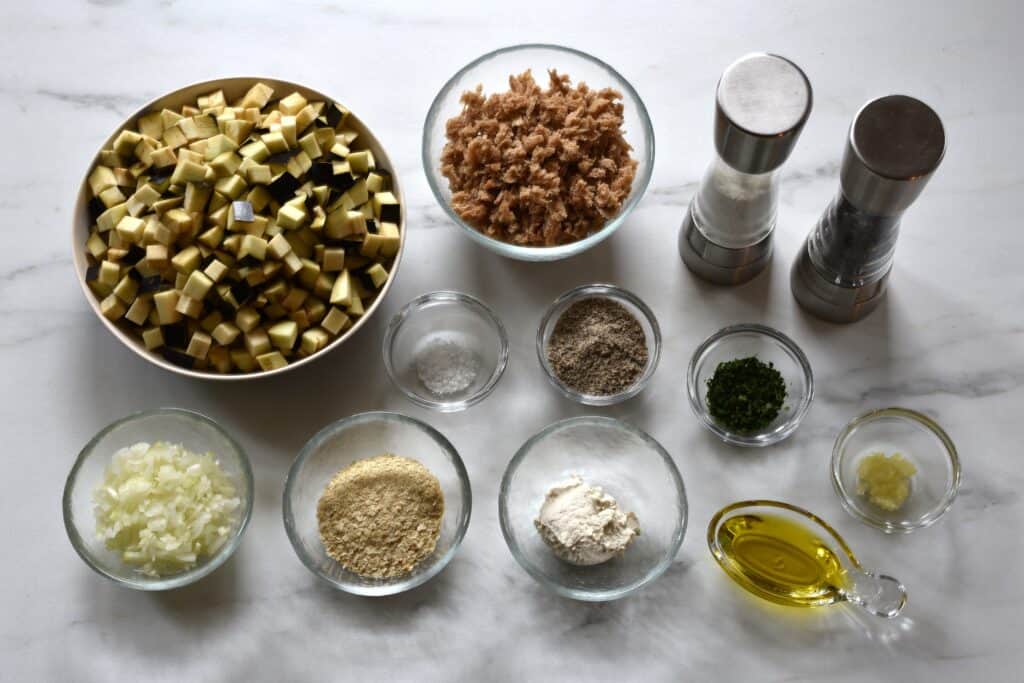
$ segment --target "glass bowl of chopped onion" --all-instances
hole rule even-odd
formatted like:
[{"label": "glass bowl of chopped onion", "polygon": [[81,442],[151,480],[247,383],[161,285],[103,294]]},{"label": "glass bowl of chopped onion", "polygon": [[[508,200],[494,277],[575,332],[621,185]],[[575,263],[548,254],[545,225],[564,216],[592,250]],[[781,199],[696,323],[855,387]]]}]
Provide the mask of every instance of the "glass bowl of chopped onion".
[{"label": "glass bowl of chopped onion", "polygon": [[[335,589],[362,596],[387,596],[410,590],[433,578],[446,567],[459,548],[469,525],[472,497],[467,471],[455,447],[439,432],[424,422],[398,413],[378,411],[348,416],[326,426],[306,443],[290,467],[283,492],[283,520],[287,536],[303,566]],[[340,474],[354,465],[364,465],[380,456],[395,456],[423,467],[437,481],[442,509],[432,549],[416,558],[405,571],[356,572],[397,547],[406,547],[407,537],[393,537],[384,527],[411,510],[419,510],[420,499],[406,496],[405,481],[379,469],[364,469],[366,488],[342,493],[353,516],[346,519],[349,527],[333,518],[331,524],[343,532],[352,565],[347,566],[331,555],[321,533],[320,505]],[[438,524],[436,517],[429,524]]]},{"label": "glass bowl of chopped onion", "polygon": [[[653,169],[655,148],[653,127],[646,108],[635,88],[612,67],[594,56],[568,47],[546,44],[524,44],[497,49],[470,62],[447,81],[435,98],[426,117],[422,143],[422,159],[428,182],[437,201],[449,218],[473,241],[503,256],[524,261],[555,261],[584,252],[607,238],[622,226],[647,189]],[[444,151],[449,139],[449,121],[464,112],[463,93],[482,85],[484,96],[510,91],[510,77],[521,74],[530,70],[539,87],[548,88],[549,69],[569,77],[571,89],[585,83],[594,92],[609,88],[620,93],[622,138],[631,149],[629,155],[636,163],[635,172],[617,210],[605,205],[594,218],[594,227],[584,234],[577,230],[565,235],[556,227],[545,228],[545,243],[537,245],[530,241],[517,243],[486,234],[468,221],[471,211],[453,208],[453,194],[449,180],[442,169]],[[563,141],[551,142],[552,149],[572,149],[596,138],[605,139],[605,132],[586,130],[586,123],[553,131]],[[502,168],[502,182],[519,197],[540,191],[544,171],[539,165],[522,184],[510,183],[510,168]],[[508,221],[496,218],[498,211],[491,210],[487,219],[494,226]],[[507,129],[515,131],[519,122],[501,122]],[[556,203],[548,196],[541,202],[548,209]],[[502,159],[513,159],[515,150],[502,152]],[[578,208],[568,206],[568,217],[580,214]],[[522,215],[526,208],[514,205],[511,211]],[[464,196],[480,197],[480,193],[470,190]],[[572,140],[574,132],[583,128],[582,136]],[[536,149],[533,142],[524,141],[524,146]],[[528,231],[520,231],[520,239]],[[615,188],[614,181],[606,184]]]},{"label": "glass bowl of chopped onion", "polygon": [[63,496],[63,513],[66,530],[73,547],[91,569],[125,587],[148,591],[170,590],[194,583],[220,567],[237,549],[250,518],[253,501],[253,476],[249,460],[240,445],[211,419],[196,412],[173,408],[163,408],[132,414],[105,427],[81,451],[68,475]]},{"label": "glass bowl of chopped onion", "polygon": [[[515,560],[541,585],[561,596],[577,600],[597,602],[620,599],[655,581],[671,566],[684,540],[688,517],[688,504],[683,480],[670,454],[652,437],[636,427],[613,417],[584,416],[557,421],[529,438],[515,454],[504,473],[499,490],[499,517],[503,536]],[[595,548],[594,541],[619,523],[614,516],[622,512],[638,532],[622,546]],[[553,499],[554,493],[578,482],[587,488],[583,496]],[[549,518],[551,534],[568,545],[558,546],[543,530]],[[544,511],[550,501],[555,500],[552,510]],[[556,528],[554,518],[562,519]]]},{"label": "glass bowl of chopped onion", "polygon": [[898,407],[891,407],[867,412],[851,420],[838,435],[833,450],[831,476],[834,489],[845,510],[857,519],[886,533],[908,533],[934,524],[949,508],[957,496],[961,479],[961,467],[956,447],[946,432],[931,418],[917,411]]},{"label": "glass bowl of chopped onion", "polygon": [[[719,330],[700,344],[691,358],[687,372],[687,390],[691,408],[704,427],[728,444],[747,447],[766,447],[784,440],[796,430],[808,411],[814,392],[813,373],[806,355],[790,337],[770,327],[757,324],[737,324]],[[720,369],[735,361],[748,362],[760,370],[753,372],[747,368],[745,375],[730,375],[731,382],[722,389],[730,394],[728,402],[718,407],[710,398],[709,383]],[[766,377],[774,378],[779,387],[774,403],[759,406],[757,412],[741,410],[741,403],[754,404],[749,392],[761,392]],[[756,386],[747,386],[745,382],[756,382]],[[735,420],[744,426],[738,427],[730,420]]]}]

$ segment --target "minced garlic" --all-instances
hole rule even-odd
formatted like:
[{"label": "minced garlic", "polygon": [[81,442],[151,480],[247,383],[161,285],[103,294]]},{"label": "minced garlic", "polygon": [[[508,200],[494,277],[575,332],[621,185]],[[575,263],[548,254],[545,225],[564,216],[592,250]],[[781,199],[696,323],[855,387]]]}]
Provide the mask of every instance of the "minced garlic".
[{"label": "minced garlic", "polygon": [[857,494],[866,496],[871,503],[883,510],[892,512],[900,509],[910,494],[910,484],[912,476],[917,473],[916,466],[898,453],[888,456],[878,451],[862,458],[857,464]]}]

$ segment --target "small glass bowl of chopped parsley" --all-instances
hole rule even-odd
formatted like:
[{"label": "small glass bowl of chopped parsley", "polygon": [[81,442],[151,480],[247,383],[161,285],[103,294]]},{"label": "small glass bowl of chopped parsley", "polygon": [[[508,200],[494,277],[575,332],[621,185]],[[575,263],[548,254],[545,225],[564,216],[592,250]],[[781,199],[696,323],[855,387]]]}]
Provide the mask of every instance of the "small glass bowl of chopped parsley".
[{"label": "small glass bowl of chopped parsley", "polygon": [[725,442],[741,446],[762,447],[780,442],[796,430],[807,411],[813,396],[813,377],[808,359],[792,339],[770,327],[754,324],[740,324],[723,328],[701,343],[691,358],[687,375],[687,387],[691,407],[704,426]]}]

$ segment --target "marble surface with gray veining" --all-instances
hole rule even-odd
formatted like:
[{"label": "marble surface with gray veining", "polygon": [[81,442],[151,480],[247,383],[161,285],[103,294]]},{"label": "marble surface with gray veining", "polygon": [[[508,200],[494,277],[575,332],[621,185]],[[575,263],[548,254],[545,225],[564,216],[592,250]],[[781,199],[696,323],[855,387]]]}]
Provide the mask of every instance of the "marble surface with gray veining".
[{"label": "marble surface with gray veining", "polygon": [[[2,436],[7,456],[0,499],[4,556],[0,571],[0,681],[589,680],[859,681],[1020,680],[1024,490],[1020,437],[1024,398],[1024,231],[1021,224],[1024,87],[1020,33],[1024,12],[1013,2],[582,2],[250,3],[94,0],[90,2],[5,2],[0,10],[0,141],[5,151],[0,169],[0,357]],[[87,164],[104,137],[146,100],[190,82],[237,74],[280,76],[328,92],[356,110],[386,144],[405,187],[410,241],[396,284],[376,317],[348,344],[308,368],[260,383],[228,386],[187,380],[151,366],[117,343],[88,310],[70,264],[70,209]],[[625,405],[595,412],[621,417],[652,433],[672,453],[687,484],[691,504],[688,537],[667,575],[629,599],[600,606],[550,596],[515,564],[499,533],[496,499],[499,479],[510,456],[530,434],[556,419],[588,412],[557,395],[537,368],[533,336],[543,306],[563,290],[588,281],[617,282],[642,296],[659,316],[665,339],[661,365],[648,390]],[[504,260],[475,246],[445,219],[426,186],[418,155],[423,118],[433,96],[455,69],[488,50],[517,42],[558,42],[590,52],[614,65],[641,93],[656,127],[657,157],[651,188],[621,231],[584,256],[556,264],[534,265]],[[101,427],[128,412],[163,404],[197,409],[222,422],[250,452],[257,480],[254,519],[235,558],[200,584],[160,596],[127,591],[94,574],[78,559],[65,536],[60,513],[61,486],[77,450]],[[281,524],[280,496],[286,469],[306,438],[333,419],[368,409],[394,409],[428,420],[450,438],[467,462],[476,504],[465,543],[449,567],[430,583],[403,596],[368,600],[337,593],[317,581],[295,558]],[[904,221],[889,297],[871,317],[849,328],[821,324],[799,311],[788,289],[788,270],[799,244],[837,188],[837,163],[850,117],[868,98],[898,90],[932,103],[947,125],[949,148],[944,164]],[[736,290],[707,287],[689,275],[674,252],[677,226],[711,153],[712,90],[723,67],[753,50],[777,51],[802,64],[815,88],[814,112],[784,172],[775,260],[769,272]],[[909,608],[895,621],[871,620],[843,607],[796,613],[742,596],[712,561],[704,537],[707,520],[721,505],[747,497],[781,498],[812,509],[839,527],[866,564],[900,577],[909,589]],[[965,475],[957,504],[936,526],[904,537],[887,537],[846,515],[829,485],[829,457],[836,432],[856,413],[888,404],[921,409],[946,427],[961,451]],[[799,340],[814,366],[818,391],[806,422],[789,441],[761,452],[741,451],[716,442],[689,413],[681,378],[698,341],[725,324],[765,321]],[[439,287],[465,290],[493,304],[511,332],[511,362],[506,376],[488,401],[462,414],[438,415],[412,406],[386,381],[378,352],[385,322],[405,300]]]}]

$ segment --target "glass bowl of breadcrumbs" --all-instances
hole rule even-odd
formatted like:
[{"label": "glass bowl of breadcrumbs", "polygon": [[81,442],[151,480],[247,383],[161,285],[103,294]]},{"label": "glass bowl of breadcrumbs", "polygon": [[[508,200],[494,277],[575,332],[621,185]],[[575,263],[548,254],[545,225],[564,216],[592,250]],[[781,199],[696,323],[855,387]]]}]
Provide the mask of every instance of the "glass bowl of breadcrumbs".
[{"label": "glass bowl of breadcrumbs", "polygon": [[[299,559],[315,575],[337,589],[361,596],[390,596],[417,587],[440,573],[457,552],[469,524],[472,497],[467,471],[456,449],[443,435],[425,423],[402,414],[377,411],[345,417],[325,427],[306,443],[288,471],[283,498],[283,516],[286,533]],[[422,514],[429,503],[429,514]]]},{"label": "glass bowl of breadcrumbs", "polygon": [[429,185],[442,209],[472,240],[503,256],[524,261],[553,261],[576,255],[598,244],[620,228],[648,188],[654,161],[654,133],[646,108],[632,85],[607,63],[580,51],[556,45],[530,44],[501,48],[480,57],[459,70],[441,89],[427,114],[421,154]]}]

